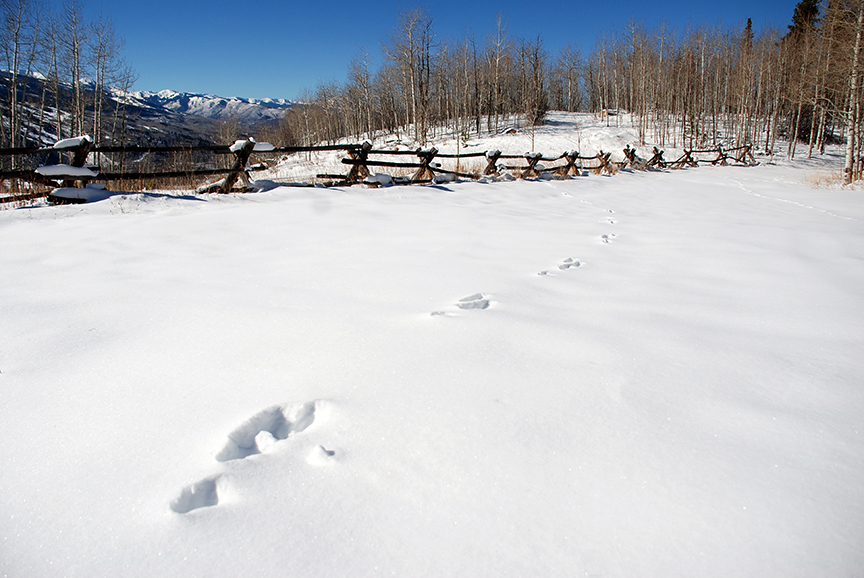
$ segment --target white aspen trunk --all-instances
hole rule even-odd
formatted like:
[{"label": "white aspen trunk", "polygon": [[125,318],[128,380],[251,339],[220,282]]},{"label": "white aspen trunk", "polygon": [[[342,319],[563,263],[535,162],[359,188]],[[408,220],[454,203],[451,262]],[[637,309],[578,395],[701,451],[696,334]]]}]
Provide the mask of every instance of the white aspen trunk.
[{"label": "white aspen trunk", "polygon": [[847,117],[847,137],[846,156],[844,172],[844,181],[847,185],[852,182],[854,175],[853,173],[855,164],[855,142],[857,134],[858,114],[858,64],[862,34],[862,28],[864,28],[864,3],[859,8],[857,21],[855,42],[853,52],[853,58],[850,83],[850,90],[849,107]]}]

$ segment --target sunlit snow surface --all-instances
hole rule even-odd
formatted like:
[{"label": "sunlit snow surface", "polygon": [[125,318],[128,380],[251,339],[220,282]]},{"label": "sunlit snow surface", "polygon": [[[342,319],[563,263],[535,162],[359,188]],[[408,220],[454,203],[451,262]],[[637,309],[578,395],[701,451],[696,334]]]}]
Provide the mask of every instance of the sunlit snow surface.
[{"label": "sunlit snow surface", "polygon": [[806,166],[721,167],[548,181],[463,183],[417,187],[317,189],[276,188],[264,193],[226,196],[117,195],[93,204],[0,211],[0,576],[855,576],[864,571],[864,201],[861,191],[811,189]]}]

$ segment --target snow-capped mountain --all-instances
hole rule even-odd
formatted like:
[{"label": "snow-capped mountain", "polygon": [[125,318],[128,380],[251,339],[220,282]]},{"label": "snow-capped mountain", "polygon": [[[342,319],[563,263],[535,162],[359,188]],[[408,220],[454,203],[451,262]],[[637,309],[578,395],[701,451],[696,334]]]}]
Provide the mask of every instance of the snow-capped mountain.
[{"label": "snow-capped mountain", "polygon": [[130,93],[130,96],[149,106],[166,109],[173,112],[215,119],[236,119],[245,123],[255,123],[261,121],[278,120],[294,103],[284,99],[252,99],[180,92],[169,90],[163,90],[158,92],[142,91]]},{"label": "snow-capped mountain", "polygon": [[[158,92],[127,92],[114,88],[105,89],[106,100],[103,105],[104,127],[120,128],[116,137],[125,144],[162,146],[179,144],[199,146],[233,141],[236,135],[226,136],[220,133],[220,120],[237,120],[237,125],[234,129],[237,134],[254,134],[264,126],[279,120],[294,103],[284,99],[252,99],[188,93],[165,90]],[[54,112],[50,105],[54,97],[47,99],[47,116],[39,114],[39,97],[47,89],[49,93],[55,89],[47,85],[44,75],[36,73],[28,76],[19,75],[19,95],[30,95],[23,112],[30,118],[24,124],[30,127],[29,142],[38,146],[49,145],[59,139],[53,123],[43,123],[44,118],[52,117]],[[8,101],[9,72],[0,70],[0,101]],[[72,86],[62,81],[59,86],[61,92],[60,100],[67,103],[72,101]],[[85,93],[85,103],[93,103],[95,86],[92,82],[82,81]],[[92,106],[85,109],[85,116],[92,116]],[[102,135],[98,140],[102,142],[110,136]]]}]

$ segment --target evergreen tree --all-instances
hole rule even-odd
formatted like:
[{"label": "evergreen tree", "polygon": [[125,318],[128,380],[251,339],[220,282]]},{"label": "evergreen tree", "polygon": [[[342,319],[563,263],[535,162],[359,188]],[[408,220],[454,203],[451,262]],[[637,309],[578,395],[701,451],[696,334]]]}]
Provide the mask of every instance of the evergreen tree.
[{"label": "evergreen tree", "polygon": [[819,22],[819,0],[801,0],[796,6],[793,15],[792,24],[788,26],[788,31],[784,38],[798,39],[805,33],[813,29]]}]

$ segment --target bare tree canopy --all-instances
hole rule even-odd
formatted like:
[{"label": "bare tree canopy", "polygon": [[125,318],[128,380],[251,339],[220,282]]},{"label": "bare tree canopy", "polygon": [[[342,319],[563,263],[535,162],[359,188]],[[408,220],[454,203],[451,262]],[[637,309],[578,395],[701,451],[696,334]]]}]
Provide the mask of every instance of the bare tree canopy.
[{"label": "bare tree canopy", "polygon": [[123,43],[116,35],[112,22],[102,16],[94,22],[85,20],[81,0],[66,0],[58,12],[53,12],[35,0],[3,0],[0,6],[3,67],[0,101],[3,117],[0,147],[38,146],[45,142],[89,133],[99,142],[107,141],[122,142],[125,124],[121,102],[106,98],[106,91],[115,88],[128,91],[134,81],[134,74],[120,56]]}]

